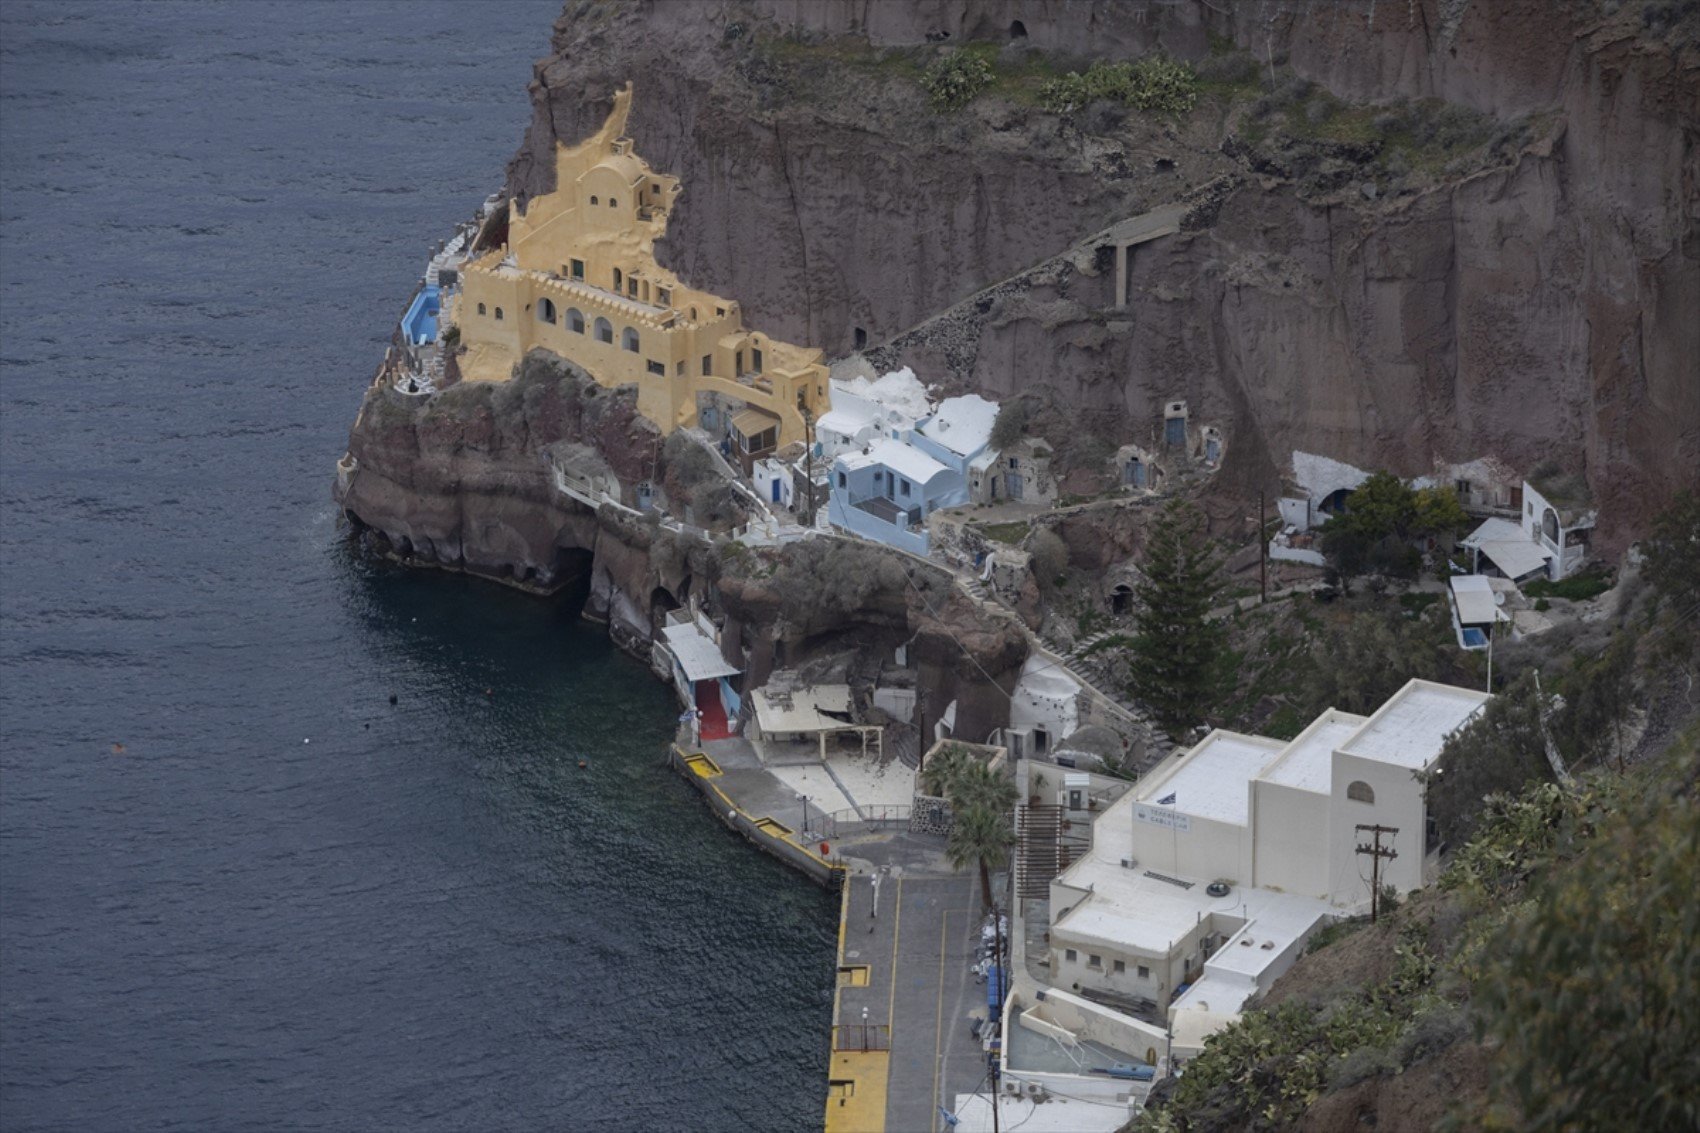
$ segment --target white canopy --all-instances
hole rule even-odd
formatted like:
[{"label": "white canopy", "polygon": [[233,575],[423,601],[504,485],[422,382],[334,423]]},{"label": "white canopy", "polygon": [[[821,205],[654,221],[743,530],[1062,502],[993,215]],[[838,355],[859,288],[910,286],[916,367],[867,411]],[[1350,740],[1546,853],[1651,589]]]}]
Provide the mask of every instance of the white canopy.
[{"label": "white canopy", "polygon": [[702,634],[694,623],[666,626],[662,631],[674,656],[688,679],[693,682],[734,675],[741,671],[725,661],[715,643]]}]

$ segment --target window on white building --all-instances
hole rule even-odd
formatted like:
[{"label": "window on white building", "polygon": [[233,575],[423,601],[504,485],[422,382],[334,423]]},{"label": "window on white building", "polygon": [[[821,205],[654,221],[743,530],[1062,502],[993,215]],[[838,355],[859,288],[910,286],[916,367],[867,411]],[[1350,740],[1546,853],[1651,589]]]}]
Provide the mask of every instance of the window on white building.
[{"label": "window on white building", "polygon": [[1124,961],[1120,960],[1115,960],[1113,969],[1116,974],[1124,974],[1126,966]]},{"label": "window on white building", "polygon": [[1375,803],[1375,795],[1372,787],[1364,781],[1355,781],[1348,785],[1347,796],[1349,800],[1371,804]]},{"label": "window on white building", "polygon": [[1144,965],[1137,966],[1136,973],[1140,979],[1150,979],[1150,971],[1148,967]]},{"label": "window on white building", "polygon": [[1089,954],[1088,962],[1088,966],[1095,969],[1102,969],[1103,965],[1101,956],[1097,954]]},{"label": "window on white building", "polygon": [[1078,957],[1075,949],[1065,949],[1065,961],[1071,963],[1077,961]]}]

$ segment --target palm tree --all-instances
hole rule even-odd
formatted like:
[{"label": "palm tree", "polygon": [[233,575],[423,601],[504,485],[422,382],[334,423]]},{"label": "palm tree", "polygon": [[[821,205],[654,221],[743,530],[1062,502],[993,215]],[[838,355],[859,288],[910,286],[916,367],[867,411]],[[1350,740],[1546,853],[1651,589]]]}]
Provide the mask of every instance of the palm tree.
[{"label": "palm tree", "polygon": [[941,749],[928,760],[920,772],[921,784],[924,792],[935,797],[947,797],[950,793],[950,785],[958,775],[971,761],[971,757],[966,749],[955,745],[949,745]]},{"label": "palm tree", "polygon": [[990,882],[990,870],[1004,868],[1009,862],[1009,849],[1015,840],[1007,814],[993,809],[981,802],[962,810],[955,810],[954,821],[947,841],[946,856],[954,869],[960,870],[975,862],[979,868],[984,906],[989,909],[994,906]]},{"label": "palm tree", "polygon": [[953,811],[963,811],[982,806],[1001,816],[1007,816],[1012,810],[1018,798],[1018,791],[1012,779],[976,760],[969,759],[955,769],[945,786],[945,792],[950,800]]}]

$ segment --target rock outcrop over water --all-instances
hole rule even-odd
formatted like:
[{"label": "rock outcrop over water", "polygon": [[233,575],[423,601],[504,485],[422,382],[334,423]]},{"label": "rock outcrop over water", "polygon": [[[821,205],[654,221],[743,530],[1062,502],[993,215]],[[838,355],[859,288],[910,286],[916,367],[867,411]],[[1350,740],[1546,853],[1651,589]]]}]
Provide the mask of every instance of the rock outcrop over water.
[{"label": "rock outcrop over water", "polygon": [[[532,87],[535,117],[508,179],[518,198],[547,188],[549,147],[600,122],[610,92],[629,77],[638,87],[631,132],[639,148],[686,185],[661,256],[691,281],[739,297],[757,326],[840,352],[862,331],[877,345],[965,302],[972,318],[937,320],[904,339],[906,355],[936,376],[998,395],[1035,392],[1103,438],[1147,436],[1162,400],[1187,397],[1195,417],[1228,427],[1230,483],[1265,488],[1294,448],[1415,476],[1445,462],[1492,454],[1526,469],[1549,460],[1585,473],[1601,508],[1601,542],[1630,535],[1700,464],[1700,14],[1581,0],[1414,0],[1410,3],[1189,5],[1015,0],[889,4],[842,0],[755,0],[735,5],[569,3]],[[1158,51],[1195,61],[1216,79],[1194,112],[1172,122],[1099,106],[1069,122],[993,90],[954,115],[933,110],[915,79],[928,44],[999,43],[999,66],[1063,68]],[[1106,258],[1078,253],[1038,279],[1021,273],[1113,223],[1178,199],[1194,204],[1185,233],[1134,249],[1127,307],[1118,309]],[[1440,121],[1432,162],[1387,161],[1388,143]],[[1466,117],[1482,143],[1447,150],[1447,131]],[[1361,112],[1363,130],[1311,129]]]},{"label": "rock outcrop over water", "polygon": [[663,493],[679,487],[690,446],[668,446],[636,411],[633,390],[601,388],[576,366],[535,351],[509,384],[461,383],[431,397],[403,394],[380,382],[368,389],[335,484],[334,498],[355,530],[375,549],[407,563],[464,572],[543,592],[589,579],[588,616],[607,623],[614,641],[644,659],[666,613],[699,596],[724,622],[724,648],[757,688],[774,668],[824,665],[840,679],[852,674],[870,683],[901,645],[916,671],[924,721],[930,723],[955,701],[957,734],[983,736],[1008,722],[1008,697],[1028,653],[1028,641],[1015,619],[970,602],[942,573],[884,549],[828,536],[761,551],[606,503],[594,508],[565,495],[555,481],[558,460],[617,477],[628,497],[636,484],[649,480]]}]

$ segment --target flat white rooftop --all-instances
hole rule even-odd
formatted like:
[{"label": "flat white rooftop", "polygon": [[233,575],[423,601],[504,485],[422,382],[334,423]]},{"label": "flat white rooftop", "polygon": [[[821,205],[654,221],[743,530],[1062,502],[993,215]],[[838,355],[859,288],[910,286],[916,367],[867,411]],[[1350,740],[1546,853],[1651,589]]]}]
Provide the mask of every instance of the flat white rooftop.
[{"label": "flat white rooftop", "polygon": [[1333,752],[1364,724],[1368,718],[1332,709],[1320,716],[1286,747],[1275,763],[1264,772],[1261,778],[1265,782],[1327,795],[1330,789]]},{"label": "flat white rooftop", "polygon": [[829,712],[847,716],[851,707],[851,691],[848,685],[806,686],[788,694],[773,692],[766,688],[756,690],[752,695],[757,721],[763,733],[768,735],[779,734],[831,732],[853,726],[846,720],[825,714]]},{"label": "flat white rooftop", "polygon": [[1153,804],[1174,794],[1176,801],[1170,805],[1177,813],[1244,826],[1248,822],[1249,798],[1248,783],[1275,759],[1285,746],[1279,741],[1216,729],[1187,754],[1172,761],[1173,769],[1136,792],[1139,801]]},{"label": "flat white rooftop", "polygon": [[885,438],[873,440],[866,452],[855,452],[843,455],[839,459],[846,471],[881,465],[922,486],[947,470],[945,466],[923,452],[906,444]]},{"label": "flat white rooftop", "polygon": [[[1258,943],[1232,958],[1226,970],[1240,971],[1253,980],[1289,945],[1319,919],[1335,913],[1326,901],[1271,890],[1234,886],[1224,898],[1209,897],[1203,878],[1186,888],[1146,875],[1146,870],[1086,859],[1092,866],[1071,868],[1062,880],[1072,886],[1091,887],[1092,892],[1052,925],[1052,940],[1061,945],[1090,944],[1160,956],[1195,929],[1203,917],[1218,916],[1252,922],[1246,929]],[[1271,950],[1260,947],[1266,941],[1276,942]],[[1224,954],[1227,944],[1211,962]]]},{"label": "flat white rooftop", "polygon": [[1409,682],[1361,726],[1339,749],[1346,754],[1416,770],[1425,768],[1437,758],[1447,737],[1471,718],[1490,699],[1489,694],[1415,679]]}]

